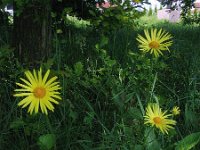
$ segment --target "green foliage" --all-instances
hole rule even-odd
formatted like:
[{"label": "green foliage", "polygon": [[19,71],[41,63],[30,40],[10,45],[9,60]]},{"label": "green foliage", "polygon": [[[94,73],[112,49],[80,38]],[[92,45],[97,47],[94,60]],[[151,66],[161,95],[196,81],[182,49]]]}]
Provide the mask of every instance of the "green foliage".
[{"label": "green foliage", "polygon": [[[64,99],[69,99],[70,102],[64,102],[70,104],[71,112],[73,120],[73,127],[81,127],[76,129],[77,134],[81,135],[88,140],[87,141],[78,143],[81,147],[88,148],[92,147],[91,143],[96,143],[94,147],[102,149],[109,148],[114,149],[118,147],[128,149],[132,149],[134,144],[141,144],[137,139],[134,143],[133,140],[140,135],[142,139],[142,134],[143,127],[141,126],[143,118],[139,105],[136,99],[136,93],[141,93],[146,99],[148,96],[146,92],[152,83],[152,78],[153,76],[150,72],[152,71],[151,64],[151,60],[143,55],[131,53],[130,60],[132,65],[127,64],[127,67],[122,68],[119,64],[108,55],[107,51],[102,48],[107,43],[105,37],[100,44],[96,44],[96,49],[97,57],[91,59],[86,63],[77,62],[73,68],[66,66],[62,72],[63,80],[66,82],[63,86],[63,94],[65,95]],[[75,142],[77,137],[72,137]],[[139,86],[143,88],[140,89],[136,88]],[[154,66],[160,65],[158,64]],[[77,114],[79,115],[72,115]]]},{"label": "green foliage", "polygon": [[96,5],[97,3],[100,4],[105,1],[103,0],[84,0],[86,1],[78,0],[74,0],[66,1],[61,0],[57,1],[53,1],[52,4],[52,10],[57,16],[57,21],[62,21],[62,17],[64,12],[65,14],[67,9],[69,10],[70,8],[70,12],[66,13],[69,15],[79,17],[77,18],[87,19],[91,18],[91,15],[89,11],[91,10],[98,14],[99,12],[97,8],[96,10]]},{"label": "green foliage", "polygon": [[13,0],[1,0],[0,5],[1,10],[3,7],[4,9],[7,4],[12,4]]},{"label": "green foliage", "polygon": [[144,136],[145,138],[145,144],[146,150],[160,150],[161,148],[160,144],[159,143],[156,138],[156,136],[153,129],[151,128],[146,128]]},{"label": "green foliage", "polygon": [[162,10],[163,8],[163,6],[161,4],[159,10]]},{"label": "green foliage", "polygon": [[38,140],[38,144],[41,150],[48,150],[52,149],[55,144],[56,140],[55,134],[47,134],[40,136]]},{"label": "green foliage", "polygon": [[82,74],[83,70],[83,64],[80,62],[79,62],[75,64],[74,67],[75,74],[79,76]]},{"label": "green foliage", "polygon": [[103,7],[102,12],[99,16],[94,12],[90,10],[90,12],[93,16],[94,17],[90,19],[92,25],[93,24],[95,28],[95,29],[102,33],[109,34],[121,28],[129,27],[133,28],[136,25],[134,20],[138,18],[142,15],[142,13],[135,11],[133,7],[129,6],[126,7],[128,8],[123,8],[126,6],[119,4],[121,3],[116,3],[116,4],[108,8],[104,8]]},{"label": "green foliage", "polygon": [[30,1],[28,0],[17,0],[15,1],[16,5],[16,11],[15,9],[17,16],[18,16],[22,13],[25,8],[26,8]]},{"label": "green foliage", "polygon": [[[29,0],[14,0],[15,3],[13,4],[15,5],[14,9],[15,9],[14,11],[17,16],[21,16],[19,15],[25,11],[27,12],[27,10],[29,10],[33,7],[38,8],[36,7],[40,7],[40,9],[44,9],[43,8],[43,6],[50,6],[50,3],[52,3],[48,0],[37,0],[33,1]],[[11,1],[11,5],[13,2],[14,1]],[[35,13],[34,11],[33,14]],[[9,1],[8,3],[10,3]],[[41,11],[43,10],[39,10]],[[37,17],[39,17],[38,15]],[[40,17],[42,17],[41,15]]]},{"label": "green foliage", "polygon": [[[21,73],[21,70],[17,71],[16,70],[20,68],[21,68],[17,62],[17,60],[14,56],[12,47],[11,49],[7,44],[0,47],[0,67],[1,77],[0,82],[6,83],[7,82],[11,82],[10,80],[14,79],[15,78],[17,74]],[[12,74],[13,70],[16,74]]]},{"label": "green foliage", "polygon": [[3,72],[5,70],[5,66],[8,61],[10,58],[11,55],[12,57],[12,52],[13,52],[11,48],[7,45],[3,45],[5,46],[0,47],[0,65],[1,63],[0,70]]},{"label": "green foliage", "polygon": [[79,28],[86,28],[91,24],[89,22],[82,19],[78,19],[77,17],[73,17],[73,16],[66,15],[66,17],[63,16],[63,19],[66,26],[69,26]]},{"label": "green foliage", "polygon": [[200,23],[200,13],[195,9],[193,13],[191,13],[191,11],[192,5],[194,1],[188,0],[183,0],[183,4],[184,4],[182,8],[182,14],[181,12],[183,23],[187,25],[187,24],[190,25],[195,25],[193,24],[199,25]]},{"label": "green foliage", "polygon": [[200,23],[200,12],[199,12],[195,9],[193,13],[190,13],[190,11],[185,15],[182,17],[183,21],[184,24],[187,25],[198,25],[199,27]]},{"label": "green foliage", "polygon": [[184,6],[182,8],[182,14],[183,18],[189,11],[190,13],[190,9],[192,8],[192,1],[190,0],[183,0]]},{"label": "green foliage", "polygon": [[24,120],[21,119],[23,118],[17,118],[17,119],[10,123],[10,129],[19,129],[26,125],[26,122],[25,124]]},{"label": "green foliage", "polygon": [[[100,30],[94,33],[86,24],[89,22],[72,17],[66,19],[65,26],[60,26],[60,24],[53,24],[55,29],[61,29],[62,33],[54,33],[52,57],[46,62],[42,62],[41,65],[44,69],[51,69],[52,75],[58,76],[62,88],[61,92],[62,98],[59,105],[55,105],[55,113],[49,113],[48,120],[41,114],[31,116],[26,114],[26,110],[16,107],[19,99],[15,99],[12,95],[16,87],[15,82],[18,82],[23,75],[25,69],[33,69],[29,67],[23,67],[27,64],[19,64],[16,59],[13,53],[13,49],[8,46],[6,38],[0,34],[0,42],[1,46],[0,51],[0,86],[0,104],[1,108],[0,113],[1,130],[0,141],[0,147],[3,149],[14,149],[18,150],[29,149],[87,149],[128,149],[141,150],[174,149],[189,148],[198,149],[199,139],[199,109],[200,89],[199,85],[200,79],[199,67],[200,63],[199,36],[200,32],[199,28],[192,26],[181,26],[181,24],[172,24],[165,22],[160,22],[151,16],[138,23],[143,24],[138,30],[126,29],[117,29],[124,25],[110,27],[106,27],[106,30],[112,29],[116,31],[105,36]],[[171,49],[170,53],[166,53],[158,59],[152,58],[151,54],[145,54],[140,52],[137,47],[136,39],[137,34],[143,32],[143,28],[156,27],[163,28],[170,32],[174,37],[174,43]],[[169,111],[175,104],[181,107],[181,116],[176,118],[177,122],[176,128],[167,135],[161,135],[155,128],[144,126],[145,105],[150,102],[159,101],[160,105]],[[113,11],[109,10],[104,15],[108,14],[101,23],[105,20],[111,25],[108,18],[114,17],[115,20],[120,21],[121,17],[126,14],[117,9],[122,14],[119,20],[112,15]],[[53,13],[52,16],[57,17]]]},{"label": "green foliage", "polygon": [[200,132],[196,132],[198,133],[193,133],[185,137],[185,138],[178,142],[175,148],[177,150],[190,150],[196,146],[200,141]]},{"label": "green foliage", "polygon": [[158,11],[157,6],[155,6],[154,10],[154,14],[158,15],[157,14],[157,9]]},{"label": "green foliage", "polygon": [[152,16],[153,15],[153,11],[151,7],[150,7],[148,11],[148,16]]}]

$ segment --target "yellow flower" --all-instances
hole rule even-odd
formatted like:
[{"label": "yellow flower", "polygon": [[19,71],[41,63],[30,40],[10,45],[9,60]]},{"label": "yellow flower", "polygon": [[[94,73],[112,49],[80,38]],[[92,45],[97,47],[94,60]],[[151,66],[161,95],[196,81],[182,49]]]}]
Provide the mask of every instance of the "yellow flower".
[{"label": "yellow flower", "polygon": [[149,125],[154,126],[161,130],[162,133],[164,134],[164,133],[168,134],[168,130],[173,128],[175,127],[171,126],[176,124],[176,121],[172,119],[169,119],[170,116],[172,116],[172,114],[167,114],[166,115],[167,111],[163,112],[162,111],[158,104],[154,103],[151,103],[150,105],[149,103],[146,109],[146,115],[144,116],[144,120],[145,120],[144,124],[151,124]]},{"label": "yellow flower", "polygon": [[176,106],[174,108],[173,106],[172,113],[174,116],[176,115],[179,115],[180,113],[180,108]]},{"label": "yellow flower", "polygon": [[136,38],[139,43],[139,46],[138,46],[140,50],[146,53],[147,52],[153,53],[155,57],[159,57],[159,55],[163,55],[162,51],[166,51],[167,49],[169,52],[169,48],[168,47],[172,45],[172,37],[169,33],[164,31],[161,28],[158,32],[157,29],[151,29],[150,34],[148,30],[144,30],[145,36],[147,37],[143,37],[140,35]]},{"label": "yellow flower", "polygon": [[47,80],[48,77],[50,73],[50,70],[48,70],[45,74],[43,78],[42,76],[42,71],[41,67],[40,69],[37,73],[34,69],[32,74],[30,71],[26,71],[25,74],[28,80],[26,80],[22,78],[19,78],[23,81],[22,85],[21,83],[15,83],[22,88],[18,89],[15,90],[16,94],[13,95],[16,97],[26,97],[18,103],[18,106],[20,106],[23,108],[27,107],[29,105],[28,111],[31,115],[33,112],[38,113],[39,107],[40,107],[41,111],[47,115],[48,114],[47,109],[54,111],[54,105],[53,107],[52,103],[58,104],[59,103],[56,99],[61,100],[60,94],[57,90],[61,89],[59,82],[55,82],[57,78],[56,76],[53,77],[49,80]]}]

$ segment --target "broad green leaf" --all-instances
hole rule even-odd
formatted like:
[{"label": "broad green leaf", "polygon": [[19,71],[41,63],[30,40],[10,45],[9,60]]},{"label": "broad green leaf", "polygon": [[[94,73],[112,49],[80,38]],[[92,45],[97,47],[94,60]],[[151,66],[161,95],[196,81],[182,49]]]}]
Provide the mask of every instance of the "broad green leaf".
[{"label": "broad green leaf", "polygon": [[145,144],[146,150],[160,150],[161,149],[160,145],[157,140],[156,137],[155,133],[154,132],[153,128],[149,127],[150,128],[146,128],[145,133]]},{"label": "broad green leaf", "polygon": [[52,149],[56,142],[56,139],[55,134],[47,134],[40,136],[38,140],[38,144],[40,148],[40,149],[44,150],[48,150]]},{"label": "broad green leaf", "polygon": [[175,150],[189,150],[193,148],[193,147],[199,143],[200,139],[200,132],[196,132],[198,133],[193,133],[185,137],[185,138],[178,142],[176,148],[175,146]]}]

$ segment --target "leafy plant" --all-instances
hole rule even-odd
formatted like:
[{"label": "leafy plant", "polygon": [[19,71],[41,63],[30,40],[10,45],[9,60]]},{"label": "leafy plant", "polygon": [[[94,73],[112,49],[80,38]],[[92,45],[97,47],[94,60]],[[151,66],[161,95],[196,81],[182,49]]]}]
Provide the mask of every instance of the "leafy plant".
[{"label": "leafy plant", "polygon": [[200,25],[200,12],[199,12],[195,9],[193,13],[188,12],[187,14],[182,17],[183,21],[184,24],[187,25]]},{"label": "leafy plant", "polygon": [[131,27],[132,29],[136,25],[134,20],[140,17],[142,14],[134,9],[134,7],[130,6],[131,5],[125,6],[126,3],[125,2],[122,6],[120,3],[114,3],[116,4],[112,5],[108,8],[104,8],[102,9],[102,13],[98,16],[92,11],[89,12],[93,15],[93,18],[90,19],[91,23],[93,24],[95,29],[100,31],[102,33],[108,34],[121,28],[127,27]]},{"label": "leafy plant", "polygon": [[195,147],[200,141],[200,132],[196,132],[198,133],[193,133],[185,137],[185,138],[178,142],[175,148],[175,150],[189,150]]}]

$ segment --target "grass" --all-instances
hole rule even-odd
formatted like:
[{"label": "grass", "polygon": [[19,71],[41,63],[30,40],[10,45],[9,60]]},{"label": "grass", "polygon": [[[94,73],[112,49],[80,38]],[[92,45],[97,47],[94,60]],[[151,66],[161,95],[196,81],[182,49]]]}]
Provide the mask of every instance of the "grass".
[{"label": "grass", "polygon": [[[174,24],[164,21],[159,21],[153,17],[145,17],[140,20],[141,27],[134,29],[126,28],[114,31],[108,36],[103,38],[86,27],[83,21],[83,28],[76,24],[76,20],[71,19],[73,23],[70,28],[64,28],[62,34],[55,34],[53,43],[55,51],[47,62],[42,64],[45,69],[52,68],[52,75],[58,75],[62,88],[61,92],[63,100],[56,108],[54,113],[50,113],[47,117],[41,114],[30,116],[24,109],[20,109],[17,104],[20,99],[16,99],[12,96],[16,87],[15,82],[19,81],[19,77],[23,77],[24,68],[19,63],[13,63],[14,57],[5,45],[9,45],[9,40],[8,33],[3,33],[0,37],[1,55],[1,65],[0,69],[1,73],[0,104],[1,108],[0,113],[0,147],[3,149],[17,149],[15,150],[32,149],[88,149],[100,150],[109,149],[143,149],[156,150],[159,146],[163,149],[174,149],[177,142],[192,133],[199,132],[198,126],[200,121],[199,114],[199,101],[200,97],[199,90],[200,77],[199,79],[200,49],[200,32],[199,27],[189,26],[184,26],[181,24]],[[150,55],[143,56],[137,47],[136,37],[138,33],[143,34],[143,29],[153,27],[162,28],[173,34],[174,45],[170,48],[171,52],[167,53],[156,62]],[[149,101],[154,102],[158,101],[163,108],[170,111],[172,107],[176,105],[181,108],[181,115],[176,118],[177,122],[175,129],[171,131],[169,135],[162,135],[155,129],[145,126],[143,118],[145,108]],[[193,136],[191,141],[200,142]]]}]

